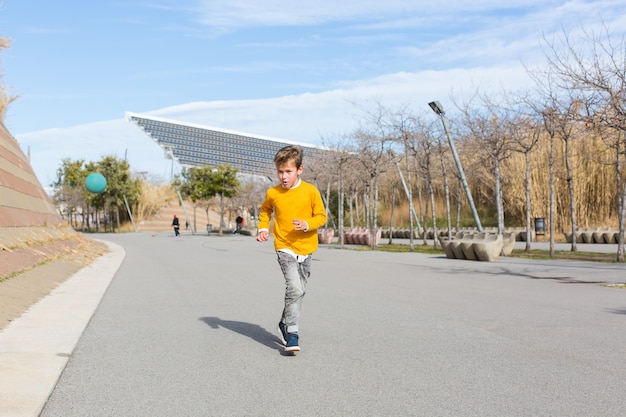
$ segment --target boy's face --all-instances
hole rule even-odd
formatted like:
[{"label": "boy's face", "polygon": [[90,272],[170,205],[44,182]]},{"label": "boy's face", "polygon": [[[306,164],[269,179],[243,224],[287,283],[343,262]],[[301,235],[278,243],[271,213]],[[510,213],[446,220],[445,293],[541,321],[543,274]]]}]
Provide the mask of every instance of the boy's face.
[{"label": "boy's face", "polygon": [[297,168],[293,160],[289,160],[287,163],[277,166],[277,174],[283,188],[288,189],[292,188],[297,182],[300,174],[303,172],[303,165]]}]

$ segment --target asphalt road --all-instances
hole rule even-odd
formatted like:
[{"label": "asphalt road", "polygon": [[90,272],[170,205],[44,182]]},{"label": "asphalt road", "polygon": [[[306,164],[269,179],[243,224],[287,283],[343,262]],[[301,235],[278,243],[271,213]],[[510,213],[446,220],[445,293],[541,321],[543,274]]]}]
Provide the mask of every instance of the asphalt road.
[{"label": "asphalt road", "polygon": [[605,284],[626,282],[626,265],[579,262],[537,261],[503,258],[488,263],[409,253],[405,254],[322,248],[316,253],[302,314],[300,337],[301,351],[295,356],[285,356],[275,329],[282,307],[284,284],[271,241],[261,244],[246,236],[181,235],[140,233],[102,236],[125,250],[125,257],[71,355],[40,416],[46,417],[149,416],[484,416],[623,416],[626,412],[626,331],[626,290]]}]

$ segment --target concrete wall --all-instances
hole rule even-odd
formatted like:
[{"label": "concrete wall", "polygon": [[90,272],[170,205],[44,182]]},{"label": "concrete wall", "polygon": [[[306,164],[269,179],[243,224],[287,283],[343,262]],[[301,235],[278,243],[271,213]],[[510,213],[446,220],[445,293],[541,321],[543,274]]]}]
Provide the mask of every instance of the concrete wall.
[{"label": "concrete wall", "polygon": [[55,208],[51,200],[39,182],[26,156],[17,142],[8,131],[4,125],[0,123],[0,228],[15,227],[34,227],[39,226],[54,227],[63,225],[64,221]]}]

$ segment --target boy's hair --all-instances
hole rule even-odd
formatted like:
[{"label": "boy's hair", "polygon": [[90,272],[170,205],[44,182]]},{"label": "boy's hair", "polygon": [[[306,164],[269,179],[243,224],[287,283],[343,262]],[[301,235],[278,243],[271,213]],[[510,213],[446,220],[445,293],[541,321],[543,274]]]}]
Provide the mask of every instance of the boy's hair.
[{"label": "boy's hair", "polygon": [[300,147],[292,145],[288,145],[280,149],[276,154],[274,158],[274,162],[277,167],[286,164],[292,159],[297,169],[302,166],[303,158],[303,151]]}]

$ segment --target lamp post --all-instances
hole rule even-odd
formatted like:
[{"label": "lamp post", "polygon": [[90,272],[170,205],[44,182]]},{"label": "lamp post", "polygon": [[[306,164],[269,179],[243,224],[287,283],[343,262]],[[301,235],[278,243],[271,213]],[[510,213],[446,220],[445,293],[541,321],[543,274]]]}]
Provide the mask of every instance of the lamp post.
[{"label": "lamp post", "polygon": [[478,230],[481,233],[483,230],[468,184],[458,155],[454,143],[451,138],[448,125],[447,119],[445,116],[445,112],[441,104],[437,100],[432,102],[428,103],[430,107],[441,119],[455,162],[457,166],[462,183]]}]

